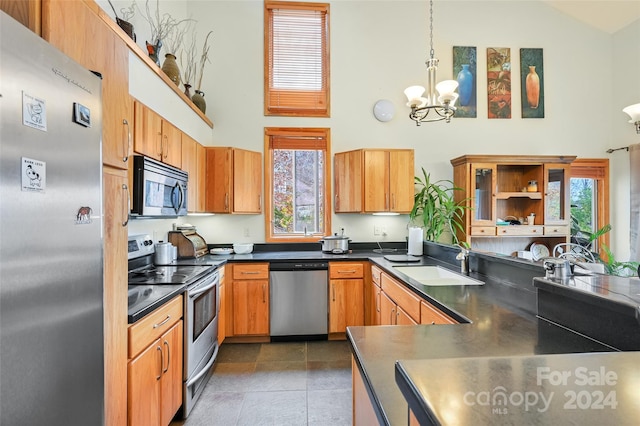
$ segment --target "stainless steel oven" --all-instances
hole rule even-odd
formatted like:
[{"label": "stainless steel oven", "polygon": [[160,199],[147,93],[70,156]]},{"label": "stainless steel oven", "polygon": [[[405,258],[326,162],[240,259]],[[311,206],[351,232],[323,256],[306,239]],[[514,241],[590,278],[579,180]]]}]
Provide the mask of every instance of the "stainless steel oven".
[{"label": "stainless steel oven", "polygon": [[187,215],[187,196],[188,174],[179,169],[149,158],[137,155],[133,161],[133,192],[131,216],[158,217],[172,217]]},{"label": "stainless steel oven", "polygon": [[183,396],[183,414],[185,418],[189,415],[197,399],[202,392],[212,372],[212,367],[216,359],[219,347],[217,338],[218,330],[219,295],[219,274],[217,270],[188,287],[185,297],[185,308],[184,312],[186,325],[184,338],[185,358]]}]

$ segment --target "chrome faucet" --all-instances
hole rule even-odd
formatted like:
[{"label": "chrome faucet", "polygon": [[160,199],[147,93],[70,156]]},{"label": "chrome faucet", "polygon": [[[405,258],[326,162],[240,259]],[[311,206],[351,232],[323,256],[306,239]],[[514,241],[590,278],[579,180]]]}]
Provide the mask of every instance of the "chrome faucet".
[{"label": "chrome faucet", "polygon": [[465,275],[469,273],[469,250],[459,244],[458,243],[458,247],[462,250],[457,254],[456,259],[461,261],[461,273]]}]

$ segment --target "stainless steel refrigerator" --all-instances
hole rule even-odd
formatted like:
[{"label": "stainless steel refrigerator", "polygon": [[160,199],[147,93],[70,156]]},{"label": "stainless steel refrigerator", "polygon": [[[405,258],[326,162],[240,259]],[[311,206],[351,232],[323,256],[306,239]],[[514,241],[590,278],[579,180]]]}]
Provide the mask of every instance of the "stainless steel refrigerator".
[{"label": "stainless steel refrigerator", "polygon": [[103,286],[101,144],[101,80],[5,14],[0,11],[0,400],[0,425],[99,425],[104,423]]}]

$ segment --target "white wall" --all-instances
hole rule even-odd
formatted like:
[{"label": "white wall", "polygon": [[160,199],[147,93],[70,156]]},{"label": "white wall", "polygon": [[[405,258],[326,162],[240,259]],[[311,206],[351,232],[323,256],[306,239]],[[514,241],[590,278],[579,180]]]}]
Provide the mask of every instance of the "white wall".
[{"label": "white wall", "polygon": [[[436,1],[434,5],[434,39],[436,56],[440,59],[439,80],[452,78],[452,46],[476,46],[478,50],[478,119],[453,119],[450,124],[434,123],[418,127],[408,119],[403,90],[411,84],[426,84],[425,60],[429,50],[427,1],[375,1],[331,0],[331,119],[268,117],[263,116],[263,2],[259,0],[213,1],[187,1],[187,12],[198,19],[198,33],[214,30],[210,53],[212,63],[207,65],[203,85],[208,105],[207,114],[215,122],[212,144],[263,151],[263,128],[271,126],[314,126],[331,128],[332,151],[336,152],[365,147],[410,147],[416,151],[416,171],[423,167],[436,179],[452,179],[451,159],[464,154],[517,154],[576,155],[580,157],[604,158],[606,149],[640,142],[620,110],[623,106],[640,101],[637,78],[639,71],[637,42],[640,23],[636,22],[613,36],[590,27],[538,1]],[[487,47],[510,47],[512,58],[512,118],[507,120],[487,120],[485,68]],[[544,48],[546,119],[520,119],[519,48]],[[208,242],[264,241],[264,216],[217,216],[190,218]],[[620,152],[611,154],[613,249],[620,260],[628,250],[628,168],[626,155]],[[389,241],[404,240],[408,216],[386,217],[363,215],[333,214],[333,232],[343,228],[353,241],[374,241],[382,238],[373,235],[373,224],[386,226]],[[372,116],[372,108],[377,99],[390,99],[396,107],[396,117],[390,122],[380,123]],[[132,232],[169,228],[171,221],[133,221]],[[147,94],[151,102],[155,95]]]}]

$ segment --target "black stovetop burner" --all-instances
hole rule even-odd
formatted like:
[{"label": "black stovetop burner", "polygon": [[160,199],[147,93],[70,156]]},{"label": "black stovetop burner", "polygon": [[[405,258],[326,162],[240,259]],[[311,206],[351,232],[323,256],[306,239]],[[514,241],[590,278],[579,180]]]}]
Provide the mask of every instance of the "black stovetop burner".
[{"label": "black stovetop burner", "polygon": [[140,258],[129,261],[128,285],[150,285],[173,284],[189,284],[194,281],[207,274],[212,268],[209,266],[187,265],[173,266],[155,266],[152,262],[152,256],[147,256],[147,258]]}]

